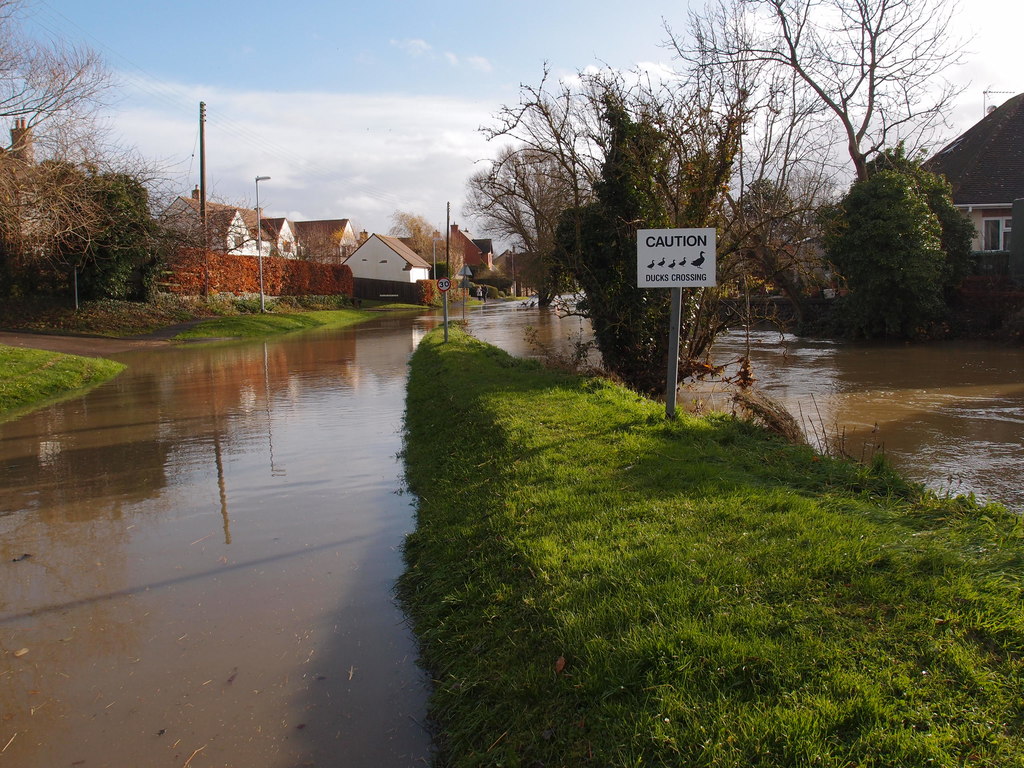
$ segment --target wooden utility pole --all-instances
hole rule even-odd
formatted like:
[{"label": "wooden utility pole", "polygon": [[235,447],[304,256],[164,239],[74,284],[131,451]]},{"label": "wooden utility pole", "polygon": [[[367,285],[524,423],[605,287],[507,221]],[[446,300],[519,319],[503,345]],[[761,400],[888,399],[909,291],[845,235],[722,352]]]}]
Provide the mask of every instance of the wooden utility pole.
[{"label": "wooden utility pole", "polygon": [[207,211],[206,176],[205,139],[206,102],[200,102],[199,121],[200,167],[200,198],[199,202],[202,233],[204,276],[204,295],[209,295],[210,289],[209,260],[210,242]]}]

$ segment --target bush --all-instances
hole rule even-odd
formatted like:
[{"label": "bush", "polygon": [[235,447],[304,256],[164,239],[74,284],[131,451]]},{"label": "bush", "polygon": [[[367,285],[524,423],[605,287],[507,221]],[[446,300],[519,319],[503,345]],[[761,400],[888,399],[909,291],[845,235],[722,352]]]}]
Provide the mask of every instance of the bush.
[{"label": "bush", "polygon": [[[260,290],[259,271],[259,260],[252,256],[212,252],[199,249],[181,249],[170,261],[163,288],[173,293],[200,294],[207,292],[226,292],[234,294],[258,294]],[[352,296],[353,292],[352,270],[344,265],[330,265],[291,259],[268,257],[263,259],[264,293],[271,296],[340,295]]]},{"label": "bush", "polygon": [[278,298],[277,303],[280,308],[291,308],[299,310],[326,310],[347,309],[353,307],[353,301],[351,297],[343,295],[308,295],[306,296],[283,296]]}]

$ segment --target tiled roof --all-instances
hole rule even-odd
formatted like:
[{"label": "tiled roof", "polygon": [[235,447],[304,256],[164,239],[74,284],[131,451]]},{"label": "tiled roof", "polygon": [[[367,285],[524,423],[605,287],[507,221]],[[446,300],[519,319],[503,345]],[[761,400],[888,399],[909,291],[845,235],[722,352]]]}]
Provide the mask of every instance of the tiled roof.
[{"label": "tiled roof", "polygon": [[1020,94],[1008,100],[927,161],[925,165],[928,169],[946,176],[953,188],[953,202],[958,205],[984,205],[1007,204],[1024,197],[1024,94]]},{"label": "tiled roof", "polygon": [[285,218],[269,218],[263,217],[261,226],[264,233],[273,238],[279,237],[285,222],[288,222],[290,229],[294,230],[294,225]]},{"label": "tiled roof", "polygon": [[335,219],[329,220],[297,221],[293,223],[293,230],[296,236],[300,241],[307,240],[316,240],[327,241],[337,233],[345,230],[349,223],[349,219]]},{"label": "tiled roof", "polygon": [[383,242],[412,267],[417,267],[429,269],[430,265],[397,237],[375,234],[374,236]]}]

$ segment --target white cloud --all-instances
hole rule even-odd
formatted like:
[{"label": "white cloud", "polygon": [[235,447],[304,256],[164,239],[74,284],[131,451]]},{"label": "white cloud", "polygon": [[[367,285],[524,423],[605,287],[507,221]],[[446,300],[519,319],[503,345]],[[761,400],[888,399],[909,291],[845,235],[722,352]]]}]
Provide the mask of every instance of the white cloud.
[{"label": "white cloud", "polygon": [[431,53],[433,49],[431,45],[422,39],[412,39],[396,40],[392,39],[389,44],[396,47],[412,56],[423,56]]},{"label": "white cloud", "polygon": [[449,52],[445,52],[444,57],[450,65],[454,66],[458,66],[459,60],[456,54]]},{"label": "white cloud", "polygon": [[394,95],[364,95],[302,92],[286,93],[181,87],[175,103],[151,99],[152,93],[135,93],[114,116],[117,132],[146,157],[160,159],[168,170],[174,194],[186,194],[198,183],[199,165],[197,142],[199,100],[207,102],[207,178],[211,196],[235,204],[253,205],[255,175],[268,175],[272,179],[260,185],[260,204],[273,216],[302,211],[305,218],[351,218],[370,231],[387,231],[392,211],[399,209],[420,213],[432,221],[442,221],[447,200],[458,213],[464,198],[466,181],[477,161],[495,152],[478,130],[498,108],[475,100],[446,97]]}]

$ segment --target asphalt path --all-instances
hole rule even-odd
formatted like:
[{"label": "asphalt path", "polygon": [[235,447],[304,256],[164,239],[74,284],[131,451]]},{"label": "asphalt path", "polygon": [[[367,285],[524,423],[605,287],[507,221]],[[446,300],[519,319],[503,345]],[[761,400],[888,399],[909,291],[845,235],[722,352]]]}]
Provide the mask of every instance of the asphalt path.
[{"label": "asphalt path", "polygon": [[166,327],[152,333],[138,336],[115,338],[87,335],[61,335],[48,333],[21,331],[0,331],[0,345],[41,349],[70,354],[93,357],[102,357],[134,350],[169,346],[171,338],[201,321],[194,321]]}]

